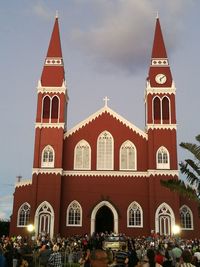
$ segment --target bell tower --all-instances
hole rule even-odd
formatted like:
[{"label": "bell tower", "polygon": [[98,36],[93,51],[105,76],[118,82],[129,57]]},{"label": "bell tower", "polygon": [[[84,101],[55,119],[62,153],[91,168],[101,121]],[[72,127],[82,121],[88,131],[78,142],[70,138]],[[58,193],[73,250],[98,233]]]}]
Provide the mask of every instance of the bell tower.
[{"label": "bell tower", "polygon": [[[35,128],[35,141],[33,167],[33,183],[34,189],[33,202],[35,206],[33,210],[35,217],[31,219],[35,221],[36,229],[36,234],[45,232],[51,236],[55,233],[59,233],[60,208],[63,165],[62,167],[64,133],[66,126],[66,115],[68,100],[67,87],[66,87],[64,67],[61,46],[59,28],[58,17],[56,17],[48,49],[43,68],[41,78],[38,83],[37,92],[37,110]],[[42,207],[39,209],[36,207]]]},{"label": "bell tower", "polygon": [[164,41],[159,19],[157,16],[156,22],[154,38],[150,65],[146,85],[145,99],[146,117],[146,131],[147,129],[149,143],[148,148],[148,169],[151,170],[159,169],[177,170],[177,158],[176,135],[176,122],[175,99],[176,88],[172,76]]}]

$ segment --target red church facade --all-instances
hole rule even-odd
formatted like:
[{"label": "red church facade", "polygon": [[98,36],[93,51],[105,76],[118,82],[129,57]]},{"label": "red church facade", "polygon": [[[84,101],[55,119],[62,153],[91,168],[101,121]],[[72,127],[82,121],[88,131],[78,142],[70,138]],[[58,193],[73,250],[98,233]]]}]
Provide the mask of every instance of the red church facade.
[{"label": "red church facade", "polygon": [[40,81],[37,88],[38,96],[35,129],[35,141],[32,180],[18,182],[15,187],[13,209],[11,220],[10,234],[26,235],[28,223],[33,223],[36,235],[46,233],[52,237],[58,233],[62,236],[107,231],[118,233],[124,233],[129,236],[150,235],[152,230],[163,235],[172,235],[174,225],[181,225],[181,236],[188,238],[200,237],[199,223],[200,223],[197,205],[190,200],[181,197],[160,184],[160,180],[178,179],[177,147],[176,138],[176,115],[175,102],[176,90],[172,76],[158,17],[156,22],[151,61],[145,91],[145,111],[146,123],[145,131],[141,130],[107,106],[107,97],[103,107],[70,130],[67,130],[67,112],[68,96],[65,78],[58,19],[56,17]]}]

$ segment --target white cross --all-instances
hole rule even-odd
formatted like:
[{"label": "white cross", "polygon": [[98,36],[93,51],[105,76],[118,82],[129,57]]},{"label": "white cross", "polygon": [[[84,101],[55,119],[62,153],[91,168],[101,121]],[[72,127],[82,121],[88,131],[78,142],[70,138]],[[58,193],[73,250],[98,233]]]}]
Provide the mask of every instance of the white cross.
[{"label": "white cross", "polygon": [[107,108],[107,104],[110,99],[106,96],[107,97],[103,98],[104,103],[105,101],[105,105]]}]

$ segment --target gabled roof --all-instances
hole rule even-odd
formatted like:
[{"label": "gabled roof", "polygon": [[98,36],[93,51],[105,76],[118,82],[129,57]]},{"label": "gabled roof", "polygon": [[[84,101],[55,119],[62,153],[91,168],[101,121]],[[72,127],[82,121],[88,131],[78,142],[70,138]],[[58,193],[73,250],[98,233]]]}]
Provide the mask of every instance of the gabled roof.
[{"label": "gabled roof", "polygon": [[94,113],[86,119],[81,122],[71,129],[66,132],[64,136],[64,138],[65,138],[71,135],[97,118],[104,113],[107,113],[117,120],[119,121],[134,132],[138,134],[147,140],[147,134],[143,131],[118,114],[106,105],[105,106],[96,112]]}]

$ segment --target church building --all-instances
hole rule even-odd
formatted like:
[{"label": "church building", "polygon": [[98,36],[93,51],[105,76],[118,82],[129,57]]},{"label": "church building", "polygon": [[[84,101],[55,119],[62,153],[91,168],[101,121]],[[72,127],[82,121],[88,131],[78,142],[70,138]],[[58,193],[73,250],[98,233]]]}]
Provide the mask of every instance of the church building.
[{"label": "church building", "polygon": [[169,63],[159,19],[156,20],[152,52],[146,81],[144,114],[145,120],[145,129],[141,130],[108,106],[107,97],[103,107],[71,129],[67,130],[67,116],[73,116],[67,112],[68,101],[69,101],[62,53],[58,18],[56,17],[40,80],[37,87],[37,106],[35,128],[35,137],[32,179],[19,181],[15,186],[13,208],[13,212],[11,216],[10,235],[27,235],[27,224],[34,224],[35,235],[44,233],[52,237],[58,234],[62,236],[82,235],[86,233],[105,232],[124,233],[128,236],[134,237],[141,236],[149,236],[152,231],[161,235],[173,235],[173,230],[176,225],[180,225],[181,231],[180,235],[185,238],[200,237],[200,221],[197,204],[191,200],[181,197],[176,193],[161,185],[160,180],[178,179],[179,174],[177,157],[176,90]]}]

